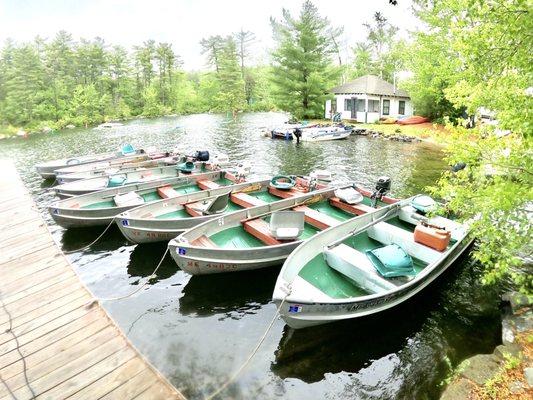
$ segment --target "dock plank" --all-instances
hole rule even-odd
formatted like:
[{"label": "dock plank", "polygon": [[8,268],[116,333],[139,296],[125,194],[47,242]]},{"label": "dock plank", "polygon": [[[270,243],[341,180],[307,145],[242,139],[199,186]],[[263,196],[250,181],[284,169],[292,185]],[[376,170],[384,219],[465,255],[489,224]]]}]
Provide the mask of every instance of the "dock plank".
[{"label": "dock plank", "polygon": [[0,160],[0,169],[4,172],[0,177],[0,220],[5,221],[0,236],[0,374],[5,384],[0,385],[0,399],[31,399],[35,393],[37,398],[50,399],[68,398],[79,399],[121,399],[146,398],[185,399],[182,395],[137,351],[81,282],[74,270],[53,239],[30,196],[25,189],[12,163]]}]

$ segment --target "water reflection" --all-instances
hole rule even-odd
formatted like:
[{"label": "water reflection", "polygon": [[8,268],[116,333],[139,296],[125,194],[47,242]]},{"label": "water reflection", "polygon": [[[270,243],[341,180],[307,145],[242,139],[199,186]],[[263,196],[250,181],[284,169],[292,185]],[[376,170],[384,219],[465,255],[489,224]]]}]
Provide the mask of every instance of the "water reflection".
[{"label": "water reflection", "polygon": [[260,308],[271,301],[273,287],[280,267],[274,267],[239,273],[232,273],[197,276],[192,276],[183,289],[183,296],[179,298],[180,311],[182,315],[207,316],[218,315],[221,320],[228,318],[241,319],[247,314]]},{"label": "water reflection", "polygon": [[[130,277],[145,277],[151,275],[157,266],[159,261],[167,249],[167,242],[162,242],[160,243],[148,243],[140,245],[136,245],[130,254],[127,266],[127,271]],[[154,284],[164,279],[172,277],[179,269],[175,262],[172,260],[171,256],[167,253],[158,270],[155,278],[150,279],[150,283]]]}]

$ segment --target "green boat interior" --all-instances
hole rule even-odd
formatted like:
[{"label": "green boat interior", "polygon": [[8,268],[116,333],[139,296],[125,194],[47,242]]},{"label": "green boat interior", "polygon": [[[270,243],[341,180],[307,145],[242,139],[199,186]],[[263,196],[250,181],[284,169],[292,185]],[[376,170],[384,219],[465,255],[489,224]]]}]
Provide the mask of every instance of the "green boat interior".
[{"label": "green boat interior", "polygon": [[[185,185],[180,184],[164,186],[152,189],[138,194],[135,192],[131,192],[105,200],[84,205],[79,208],[84,209],[111,208],[122,205],[117,198],[121,196],[124,197],[130,196],[126,201],[131,201],[135,202],[134,205],[138,205],[164,199],[173,196],[183,195],[196,192],[207,189],[211,189],[234,184],[234,182],[226,178],[221,178],[213,181],[201,180],[194,183]],[[169,216],[165,218],[173,218]]]},{"label": "green boat interior", "polygon": [[[410,281],[451,247],[455,241],[451,240],[444,250],[438,251],[415,240],[415,225],[404,221],[395,216],[343,241],[338,245],[320,252],[300,269],[297,276],[332,299],[342,299],[386,292]],[[397,269],[405,272],[392,273],[390,277],[380,269],[381,264],[377,262],[374,255],[377,249],[387,249],[394,246],[408,258],[409,264],[408,269]],[[395,259],[387,260],[389,264],[398,264],[398,252]],[[391,270],[398,267],[394,266]]]},{"label": "green boat interior", "polygon": [[[310,200],[307,204],[294,207],[293,211],[300,211],[305,214],[303,228],[297,239],[287,240],[276,239],[271,232],[269,215],[242,221],[238,226],[229,227],[212,235],[199,237],[192,242],[194,246],[233,249],[243,249],[277,245],[294,241],[307,240],[320,231],[367,212],[375,210],[369,206],[371,200],[365,197],[363,202],[353,205],[342,202],[336,197],[317,201]],[[252,196],[256,195],[258,199],[280,200],[270,192],[267,198],[264,191],[259,196],[254,193],[247,193]],[[279,193],[275,189],[272,193]]]}]

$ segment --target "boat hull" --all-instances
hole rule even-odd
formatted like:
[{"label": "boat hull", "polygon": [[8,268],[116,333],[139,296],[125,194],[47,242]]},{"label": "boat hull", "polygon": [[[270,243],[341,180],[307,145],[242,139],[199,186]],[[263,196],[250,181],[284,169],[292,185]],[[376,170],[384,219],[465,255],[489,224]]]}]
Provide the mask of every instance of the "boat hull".
[{"label": "boat hull", "polygon": [[280,315],[291,328],[298,329],[329,323],[341,320],[363,317],[381,312],[396,306],[411,298],[430,284],[442,274],[463,254],[468,250],[474,239],[468,237],[454,245],[454,249],[422,279],[415,281],[399,290],[379,296],[374,295],[362,297],[354,301],[344,302],[312,303],[300,302],[296,299],[292,299],[288,295],[286,299],[278,294],[273,300],[277,307],[280,307]]},{"label": "boat hull", "polygon": [[171,256],[180,268],[191,275],[199,275],[230,272],[236,272],[252,270],[268,267],[277,266],[281,266],[284,261],[290,254],[302,241],[300,240],[278,246],[268,247],[241,249],[217,249],[186,247],[184,242],[180,242],[180,236],[169,243]]}]

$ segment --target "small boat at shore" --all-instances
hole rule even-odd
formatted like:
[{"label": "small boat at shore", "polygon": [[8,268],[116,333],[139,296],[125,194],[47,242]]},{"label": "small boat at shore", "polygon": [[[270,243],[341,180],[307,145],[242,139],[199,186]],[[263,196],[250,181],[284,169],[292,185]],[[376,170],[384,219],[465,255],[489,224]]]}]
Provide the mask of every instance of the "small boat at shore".
[{"label": "small boat at shore", "polygon": [[321,141],[338,140],[347,138],[351,133],[353,129],[343,126],[326,126],[324,127],[315,127],[311,128],[301,129],[301,132],[296,131],[294,135],[301,134],[301,141],[314,142]]},{"label": "small boat at shore", "polygon": [[216,165],[202,162],[194,162],[190,161],[175,165],[151,168],[135,168],[131,170],[121,170],[114,174],[101,176],[73,181],[58,185],[53,188],[57,196],[61,198],[68,198],[120,186],[126,186],[148,182],[158,182],[166,179],[209,171],[212,171],[218,168]]},{"label": "small boat at shore", "polygon": [[134,157],[145,153],[143,149],[137,150],[131,145],[125,145],[117,152],[112,152],[67,158],[52,160],[36,164],[36,169],[43,179],[55,179],[56,174],[56,170],[70,166],[87,164],[91,163],[111,160],[116,159],[124,159],[128,157]]},{"label": "small boat at shore", "polygon": [[469,246],[473,239],[468,236],[468,226],[440,216],[428,218],[421,211],[420,204],[428,201],[426,196],[416,196],[347,221],[317,234],[297,248],[286,260],[278,276],[273,295],[273,301],[279,308],[281,316],[289,326],[295,329],[374,314],[402,303],[426,287],[447,269]]},{"label": "small boat at shore", "polygon": [[147,182],[125,186],[121,186],[57,201],[48,207],[49,212],[57,224],[66,228],[106,225],[112,222],[115,216],[130,209],[141,205],[163,199],[237,183],[242,179],[240,175],[227,170],[220,170],[212,172],[181,176],[154,182]]},{"label": "small boat at shore", "polygon": [[[320,231],[339,224],[344,221],[374,210],[372,206],[372,192],[350,185],[338,188],[329,188],[322,185],[313,190],[305,181],[300,181],[305,190],[284,190],[270,186],[269,193],[285,199],[253,207],[221,216],[199,225],[185,232],[169,242],[169,247],[171,255],[181,269],[193,275],[250,270],[281,264],[297,246]],[[346,196],[338,197],[348,189],[355,193],[356,201],[351,201]],[[395,199],[383,196],[379,205],[395,202]],[[296,226],[291,226],[295,211],[297,221],[294,221]],[[286,214],[287,210],[293,213]]]}]

